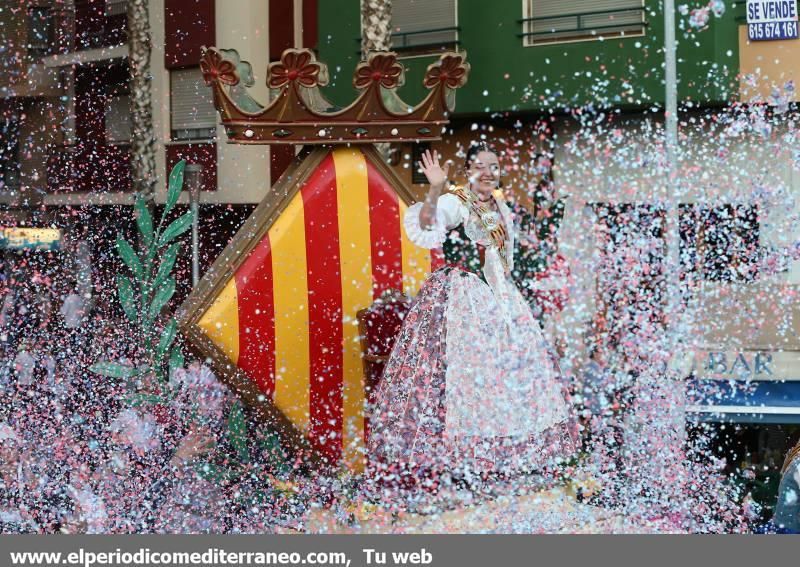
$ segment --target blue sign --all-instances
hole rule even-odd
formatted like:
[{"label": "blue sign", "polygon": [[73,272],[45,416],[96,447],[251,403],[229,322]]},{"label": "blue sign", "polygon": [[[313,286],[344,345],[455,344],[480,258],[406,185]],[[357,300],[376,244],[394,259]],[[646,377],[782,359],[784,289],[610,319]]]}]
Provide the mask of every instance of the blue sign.
[{"label": "blue sign", "polygon": [[747,13],[748,39],[752,41],[798,39],[798,21],[797,0],[747,0]]},{"label": "blue sign", "polygon": [[48,250],[58,250],[60,246],[62,235],[60,229],[54,228],[22,228],[24,227],[4,228],[0,227],[0,249],[18,250],[25,249]]}]

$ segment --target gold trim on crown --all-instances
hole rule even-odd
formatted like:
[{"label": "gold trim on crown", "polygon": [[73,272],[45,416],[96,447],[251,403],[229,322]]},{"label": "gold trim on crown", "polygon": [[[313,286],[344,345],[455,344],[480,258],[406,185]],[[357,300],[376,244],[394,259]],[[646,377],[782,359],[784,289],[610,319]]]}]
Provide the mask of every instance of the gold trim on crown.
[{"label": "gold trim on crown", "polygon": [[251,64],[240,60],[237,51],[203,48],[200,66],[206,84],[212,88],[214,102],[230,142],[245,144],[327,144],[439,140],[454,106],[454,91],[466,83],[470,68],[464,53],[446,52],[438,60],[427,67],[423,82],[429,92],[423,101],[412,107],[402,101],[395,90],[403,84],[404,68],[394,52],[374,52],[356,66],[352,84],[360,91],[357,98],[345,108],[338,108],[326,99],[318,87],[327,85],[328,77],[326,64],[317,61],[311,49],[286,49],[280,61],[269,64],[266,83],[274,92],[271,102],[265,106],[252,99],[245,88],[252,85]]}]

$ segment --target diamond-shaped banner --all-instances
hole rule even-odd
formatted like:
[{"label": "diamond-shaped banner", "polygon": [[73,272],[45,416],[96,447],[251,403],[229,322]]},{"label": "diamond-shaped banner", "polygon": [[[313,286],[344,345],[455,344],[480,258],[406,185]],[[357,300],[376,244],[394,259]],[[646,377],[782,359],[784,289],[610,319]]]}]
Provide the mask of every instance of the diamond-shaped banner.
[{"label": "diamond-shaped banner", "polygon": [[342,464],[359,473],[363,469],[365,389],[361,342],[356,314],[387,291],[396,289],[413,296],[438,260],[436,254],[414,246],[405,236],[401,220],[412,195],[371,145],[355,147],[319,148],[304,154],[285,173],[226,248],[181,309],[182,327],[192,345],[214,361],[215,370],[249,402],[260,407],[287,436],[334,466]]}]

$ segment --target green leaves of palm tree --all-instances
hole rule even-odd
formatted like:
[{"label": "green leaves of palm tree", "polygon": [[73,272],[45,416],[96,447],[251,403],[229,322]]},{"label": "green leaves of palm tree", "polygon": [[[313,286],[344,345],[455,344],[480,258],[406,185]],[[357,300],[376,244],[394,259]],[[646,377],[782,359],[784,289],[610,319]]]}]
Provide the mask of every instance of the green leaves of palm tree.
[{"label": "green leaves of palm tree", "polygon": [[175,279],[170,276],[156,291],[154,297],[148,311],[149,320],[154,320],[156,317],[171,298],[175,291]]},{"label": "green leaves of palm tree", "polygon": [[171,350],[168,364],[170,376],[176,369],[184,367],[184,357],[179,347],[177,347]]},{"label": "green leaves of palm tree", "polygon": [[137,254],[131,244],[120,234],[118,234],[116,242],[117,251],[119,255],[128,268],[132,271],[134,275],[137,279],[141,278],[143,274],[143,270],[141,262]]},{"label": "green leaves of palm tree", "polygon": [[171,223],[160,236],[158,243],[161,247],[188,230],[191,226],[193,218],[193,214],[191,211],[186,213]]},{"label": "green leaves of palm tree", "polygon": [[138,315],[135,302],[133,286],[129,278],[123,275],[119,274],[117,276],[117,284],[118,294],[122,308],[129,320],[134,323],[137,322]]},{"label": "green leaves of palm tree", "polygon": [[117,378],[128,378],[133,376],[137,373],[137,369],[131,366],[109,361],[101,361],[90,366],[90,370],[95,373],[103,376]]},{"label": "green leaves of palm tree", "polygon": [[546,214],[538,223],[537,239],[544,240],[553,236],[558,231],[564,215],[565,207],[565,198],[560,198],[551,205]]},{"label": "green leaves of palm tree", "polygon": [[165,327],[156,350],[156,360],[163,360],[176,335],[177,329],[177,321],[172,317]]},{"label": "green leaves of palm tree", "polygon": [[228,418],[228,429],[227,436],[230,443],[236,452],[241,462],[245,463],[249,462],[250,456],[248,448],[248,437],[243,407],[240,401],[236,401],[231,408]]},{"label": "green leaves of palm tree", "polygon": [[238,480],[241,475],[241,471],[231,469],[211,463],[199,463],[194,467],[199,476],[204,479],[215,484],[221,484]]},{"label": "green leaves of palm tree", "polygon": [[129,396],[124,399],[127,404],[131,407],[136,407],[148,404],[160,404],[170,401],[163,396],[154,394],[138,393]]},{"label": "green leaves of palm tree", "polygon": [[181,244],[182,243],[176,242],[171,245],[164,253],[153,283],[153,288],[159,288],[166,280],[174,267]]},{"label": "green leaves of palm tree", "polygon": [[261,490],[247,491],[242,491],[240,498],[240,502],[247,504],[249,506],[267,506],[275,501],[277,491],[273,490]]},{"label": "green leaves of palm tree", "polygon": [[[156,227],[144,196],[138,195],[133,206],[141,244],[143,249],[139,251],[120,234],[116,240],[118,254],[131,273],[132,277],[119,274],[116,279],[119,299],[124,312],[135,328],[137,335],[142,339],[146,355],[147,364],[136,369],[116,363],[106,362],[97,363],[93,368],[97,372],[106,376],[132,378],[142,373],[145,367],[165,381],[168,375],[165,360],[169,354],[168,369],[170,373],[177,367],[183,366],[184,360],[179,346],[173,346],[177,333],[177,322],[171,318],[160,332],[156,323],[161,312],[175,293],[176,281],[170,275],[175,266],[181,243],[173,241],[191,227],[193,216],[191,212],[183,215],[162,230],[168,214],[176,207],[184,181],[185,160],[181,160],[173,168],[169,176],[165,207]],[[160,262],[156,270],[154,262],[160,255]]]},{"label": "green leaves of palm tree", "polygon": [[186,163],[185,160],[180,160],[173,168],[169,176],[167,196],[165,204],[164,215],[170,212],[177,202],[178,201],[183,184],[184,176],[184,171]]},{"label": "green leaves of palm tree", "polygon": [[286,474],[291,468],[288,464],[276,433],[272,431],[267,431],[262,438],[258,439],[262,454],[270,468],[274,470],[279,474]]},{"label": "green leaves of palm tree", "polygon": [[137,197],[134,207],[135,209],[137,226],[143,238],[145,246],[149,247],[152,244],[154,231],[152,217],[143,197]]}]

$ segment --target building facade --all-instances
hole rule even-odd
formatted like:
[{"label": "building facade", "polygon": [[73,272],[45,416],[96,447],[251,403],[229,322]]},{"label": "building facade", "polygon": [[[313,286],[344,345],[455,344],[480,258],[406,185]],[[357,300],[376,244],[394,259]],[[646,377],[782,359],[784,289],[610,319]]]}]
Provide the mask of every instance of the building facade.
[{"label": "building facade", "polygon": [[[800,280],[800,264],[786,252],[800,235],[795,221],[800,184],[795,127],[797,94],[792,83],[800,79],[800,40],[748,41],[744,2],[678,6],[676,17],[679,130],[678,175],[667,183],[663,164],[664,26],[660,3],[647,0],[497,0],[393,0],[392,45],[407,68],[402,98],[410,104],[423,98],[422,75],[437,53],[449,48],[466,51],[472,67],[467,85],[459,91],[451,128],[436,149],[460,166],[466,145],[482,139],[497,147],[507,174],[502,180],[508,192],[529,205],[546,178],[551,197],[565,198],[565,215],[558,234],[558,247],[571,267],[570,299],[551,337],[566,337],[568,369],[577,374],[594,345],[624,351],[625,332],[647,326],[635,318],[663,301],[665,242],[664,206],[671,196],[679,203],[681,277],[693,279],[692,311],[698,343],[674,358],[684,375],[700,384],[689,408],[693,421],[732,422],[726,443],[736,445],[734,458],[777,469],[787,444],[793,443],[800,418],[800,321],[795,298]],[[353,96],[348,73],[359,56],[359,1],[320,3],[319,54],[331,72],[331,96],[340,104]],[[392,151],[399,173],[422,195],[426,188],[413,163],[425,147],[407,144]]]},{"label": "building facade", "polygon": [[[2,1],[0,15],[6,48],[0,54],[6,72],[0,82],[0,110],[2,134],[0,192],[4,226],[58,226],[64,230],[64,249],[83,239],[93,242],[94,258],[102,273],[115,271],[113,244],[116,232],[132,233],[132,189],[130,165],[131,95],[128,59],[127,0],[39,0],[30,2]],[[317,0],[243,0],[233,4],[214,0],[153,0],[148,3],[152,42],[151,71],[157,173],[161,181],[155,196],[156,207],[165,200],[167,172],[180,158],[204,166],[201,199],[201,264],[208,265],[294,157],[293,148],[246,147],[226,144],[208,89],[201,79],[199,64],[202,45],[237,48],[242,58],[251,62],[257,79],[252,90],[257,98],[268,99],[264,77],[267,65],[287,47],[316,46]],[[190,285],[187,256],[179,261],[179,301]],[[114,280],[97,275],[96,284]],[[189,202],[184,194],[180,205]]]},{"label": "building facade", "polygon": [[[579,373],[588,346],[615,312],[639,300],[617,290],[611,295],[597,268],[607,257],[609,234],[618,226],[628,226],[616,249],[637,250],[638,262],[658,277],[664,250],[662,204],[672,188],[651,161],[658,159],[664,100],[663,15],[654,0],[392,0],[392,43],[407,69],[401,97],[412,104],[425,96],[421,76],[442,49],[466,50],[472,68],[468,84],[458,92],[456,110],[444,140],[432,145],[459,166],[468,143],[483,138],[501,151],[507,191],[529,207],[543,188],[552,192],[543,199],[565,198],[566,211],[558,235],[559,250],[568,259],[573,277],[570,300],[554,333],[565,337],[573,373]],[[800,79],[800,40],[748,42],[744,2],[678,6],[677,21],[681,148],[680,159],[681,249],[696,267],[700,350],[686,354],[686,373],[708,381],[753,383],[756,397],[704,400],[692,409],[702,418],[785,425],[800,422],[800,323],[795,298],[800,278],[800,264],[778,252],[798,239],[792,224],[800,178],[791,156],[798,144],[787,123],[770,119],[781,106],[797,101],[797,92],[786,85]],[[0,53],[4,74],[0,79],[0,202],[4,225],[63,227],[73,240],[92,240],[99,282],[114,280],[101,274],[116,269],[111,245],[118,230],[132,234],[129,96],[126,0],[0,1],[5,48]],[[198,68],[202,45],[235,48],[256,74],[250,92],[256,99],[268,100],[265,69],[286,47],[312,47],[327,66],[330,80],[326,93],[338,105],[353,100],[351,72],[361,54],[360,0],[151,0],[153,110],[159,185],[155,203],[164,202],[166,173],[180,159],[204,165],[201,222],[201,261],[207,266],[293,158],[293,148],[228,145]],[[411,144],[389,147],[390,162],[420,197],[426,189],[413,164],[426,146]],[[731,104],[745,111],[762,109],[770,130],[767,134],[750,125],[737,135],[717,127],[731,115]],[[183,257],[182,291],[189,287],[188,257]],[[772,253],[779,267],[765,271],[763,260]]]}]

